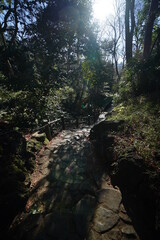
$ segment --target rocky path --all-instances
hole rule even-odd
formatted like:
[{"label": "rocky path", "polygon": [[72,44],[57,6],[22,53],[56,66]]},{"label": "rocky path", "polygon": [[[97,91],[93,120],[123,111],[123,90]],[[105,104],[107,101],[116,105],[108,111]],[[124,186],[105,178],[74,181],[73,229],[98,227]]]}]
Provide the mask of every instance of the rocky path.
[{"label": "rocky path", "polygon": [[92,146],[88,139],[90,128],[83,128],[85,129],[74,131],[64,131],[51,141],[47,148],[43,150],[37,160],[37,165],[32,177],[32,188],[31,195],[27,203],[25,211],[16,218],[11,228],[14,229],[12,235],[14,239],[19,240],[87,240],[116,240],[139,239],[132,225],[132,222],[127,213],[122,203],[122,197],[120,191],[112,186],[106,169],[94,159],[92,152]]}]

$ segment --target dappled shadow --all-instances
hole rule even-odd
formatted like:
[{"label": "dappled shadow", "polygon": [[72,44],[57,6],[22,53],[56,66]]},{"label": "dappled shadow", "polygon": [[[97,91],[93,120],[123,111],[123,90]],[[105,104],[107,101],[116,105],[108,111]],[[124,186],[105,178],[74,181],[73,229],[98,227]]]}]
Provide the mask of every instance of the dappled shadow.
[{"label": "dappled shadow", "polygon": [[89,129],[83,129],[75,132],[69,131],[64,131],[57,138],[53,140],[51,145],[42,153],[40,158],[38,161],[38,168],[35,177],[37,173],[37,179],[33,185],[33,187],[31,195],[26,206],[26,211],[18,217],[13,224],[11,234],[13,239],[58,239],[62,240],[65,239],[82,239],[86,238],[89,227],[96,205],[97,205],[95,196],[98,188],[98,180],[93,178],[93,159],[91,145],[88,139]]},{"label": "dappled shadow", "polygon": [[88,139],[89,129],[84,129],[72,132],[68,130],[63,132],[53,140],[49,146],[42,152],[38,162],[38,166],[33,179],[34,184],[31,195],[26,206],[26,210],[17,217],[11,228],[10,235],[10,239],[22,240],[48,240],[52,239],[57,240],[82,240],[86,239],[91,240],[115,239],[118,240],[122,239],[125,240],[130,239],[139,240],[138,236],[134,229],[137,229],[130,215],[124,197],[124,203],[121,203],[122,197],[120,191],[112,186],[108,171],[105,157],[99,156],[95,153],[95,148]]}]

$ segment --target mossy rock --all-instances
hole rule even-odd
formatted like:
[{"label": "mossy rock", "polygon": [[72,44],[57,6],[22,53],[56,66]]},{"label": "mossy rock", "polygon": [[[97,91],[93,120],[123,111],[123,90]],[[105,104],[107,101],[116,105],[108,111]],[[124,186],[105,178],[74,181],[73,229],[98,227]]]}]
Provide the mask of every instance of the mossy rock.
[{"label": "mossy rock", "polygon": [[120,127],[124,124],[124,121],[108,121],[104,120],[106,121],[102,121],[99,123],[95,124],[93,128],[91,129],[90,134],[90,139],[93,140],[103,139],[105,137],[110,133],[116,131],[118,131]]}]

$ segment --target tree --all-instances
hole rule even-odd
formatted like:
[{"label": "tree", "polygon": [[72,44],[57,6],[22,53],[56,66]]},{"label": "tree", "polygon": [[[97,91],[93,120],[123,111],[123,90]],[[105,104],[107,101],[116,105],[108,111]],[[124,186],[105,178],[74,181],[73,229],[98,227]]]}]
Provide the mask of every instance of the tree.
[{"label": "tree", "polygon": [[115,68],[115,77],[117,82],[119,82],[120,78],[119,65],[118,67],[119,62],[123,60],[124,58],[124,40],[123,42],[124,34],[124,1],[122,0],[114,0],[113,2],[114,10],[113,15],[109,16],[106,20],[102,29],[101,38],[101,44],[102,54],[105,61],[112,61],[113,64]]},{"label": "tree", "polygon": [[3,64],[1,65],[5,68],[0,70],[2,70],[6,69],[5,73],[9,76],[7,77],[13,78],[15,75],[14,67],[11,59],[14,58],[13,53],[17,52],[12,49],[16,49],[22,39],[26,38],[26,31],[27,27],[31,24],[31,22],[35,21],[34,17],[33,17],[36,12],[36,7],[38,6],[38,2],[34,1],[22,0],[23,1],[17,0],[4,0],[0,2],[0,13],[1,11],[0,20],[0,34],[2,41],[0,45],[2,48],[3,60]]},{"label": "tree", "polygon": [[[117,82],[119,82],[120,78],[120,75],[118,67],[119,49],[119,45],[123,43],[121,42],[120,44],[121,37],[122,39],[123,27],[123,23],[121,19],[121,14],[122,6],[121,4],[116,4],[115,9],[115,15],[112,22],[110,20],[109,22],[109,26],[113,33],[112,38],[112,42],[113,46],[112,51],[112,55],[114,60],[115,70],[117,78]],[[117,1],[115,2],[117,3]]]},{"label": "tree", "polygon": [[133,42],[133,48],[135,52],[135,55],[138,56],[142,53],[143,45],[144,33],[144,29],[145,21],[148,7],[148,3],[147,5],[142,1],[137,0],[136,2],[135,0],[135,28]]},{"label": "tree", "polygon": [[135,8],[135,0],[126,0],[126,4],[125,17],[125,32],[126,40],[125,38],[126,48],[126,62],[129,63],[129,62],[132,57],[132,51],[133,37],[135,25],[134,6]]},{"label": "tree", "polygon": [[[84,89],[84,80],[81,73],[81,64],[85,59],[85,58],[90,56],[90,50],[93,44],[94,40],[94,34],[92,34],[92,26],[90,22],[90,1],[70,1],[68,0],[64,1],[61,0],[57,1],[51,1],[44,9],[43,7],[37,17],[37,22],[35,25],[33,32],[31,32],[33,39],[35,39],[35,44],[34,53],[37,57],[35,62],[39,71],[42,71],[41,75],[47,80],[46,86],[49,88],[55,84],[59,87],[63,84],[63,85],[71,86],[74,90],[76,95],[75,100],[75,105],[81,101],[83,95]],[[58,76],[55,76],[54,72],[55,65],[59,72]],[[45,68],[47,75],[43,76]],[[37,42],[42,43],[37,46]],[[92,49],[92,56],[93,54],[93,47]],[[41,60],[43,55],[43,62]]]},{"label": "tree", "polygon": [[[0,17],[1,27],[1,32],[4,37],[5,45],[0,38],[0,70],[6,77],[3,83],[7,90],[15,92],[21,92],[20,97],[26,96],[22,110],[21,104],[22,99],[18,99],[17,106],[14,103],[13,112],[17,114],[21,109],[21,115],[26,116],[22,112],[27,110],[28,117],[32,116],[39,121],[45,116],[45,111],[49,112],[54,109],[54,114],[52,113],[52,117],[58,116],[59,109],[66,111],[77,110],[85,98],[87,102],[87,99],[91,92],[93,93],[100,92],[103,88],[104,82],[109,81],[111,86],[112,70],[112,64],[106,64],[106,61],[102,61],[102,57],[97,39],[97,36],[91,21],[91,0],[40,0],[36,1],[26,0],[11,0],[13,1],[4,0],[0,6],[3,13]],[[68,95],[63,90],[63,99],[57,101],[60,108],[56,107],[52,108],[51,104],[48,104],[49,98],[56,102],[56,96],[60,96],[61,89],[68,89]],[[88,72],[93,74],[92,78],[88,79],[84,73],[84,63],[88,62]],[[9,60],[14,73],[11,77],[6,66],[7,60]],[[37,107],[33,109],[32,99],[35,99],[35,95],[38,102],[34,101]],[[70,94],[72,101],[66,101]],[[67,108],[67,104],[73,106]],[[41,111],[42,115],[37,112]]]},{"label": "tree", "polygon": [[152,34],[155,18],[156,20],[156,15],[158,11],[158,4],[159,0],[152,0],[150,6],[150,8],[146,24],[146,26],[144,38],[144,43],[143,58],[146,59],[149,57],[151,49],[152,41]]}]

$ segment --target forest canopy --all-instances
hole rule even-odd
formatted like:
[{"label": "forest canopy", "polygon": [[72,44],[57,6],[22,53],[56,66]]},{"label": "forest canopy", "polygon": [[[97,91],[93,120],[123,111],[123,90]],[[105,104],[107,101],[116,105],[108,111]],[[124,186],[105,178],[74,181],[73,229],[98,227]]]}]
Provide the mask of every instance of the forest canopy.
[{"label": "forest canopy", "polygon": [[[137,0],[121,1],[114,0],[111,14],[101,23],[94,18],[93,5],[94,1],[66,0],[40,0],[36,1],[24,0],[2,0],[0,4],[0,80],[1,87],[0,92],[1,118],[5,119],[21,127],[33,126],[42,124],[43,119],[54,119],[63,113],[74,115],[77,114],[82,114],[82,103],[90,114],[104,105],[97,100],[99,95],[103,95],[102,99],[107,98],[109,93],[116,91],[120,88],[125,92],[128,91],[133,94],[137,94],[146,93],[151,90],[159,89],[160,85],[158,80],[159,70],[159,44],[160,40],[159,29],[159,1],[144,0],[142,1]],[[123,89],[123,85],[126,85],[131,87]],[[127,66],[125,73],[122,73],[125,66]],[[120,97],[125,98],[125,93]]]},{"label": "forest canopy", "polygon": [[[74,108],[79,115],[82,102],[85,101],[86,107],[92,99],[92,94],[100,94],[105,84],[112,87],[113,69],[112,62],[104,59],[97,39],[96,28],[92,21],[91,1],[66,1],[62,0],[54,1],[2,1],[0,6],[1,12],[0,35],[1,33],[0,43],[1,59],[0,57],[1,87],[1,105],[4,111],[1,114],[5,117],[5,113],[9,111],[11,120],[24,124],[34,124],[36,119],[40,123],[42,119],[46,118],[48,111],[51,119],[56,118],[59,113],[64,111],[72,113]],[[8,100],[8,93],[10,96]]]}]

